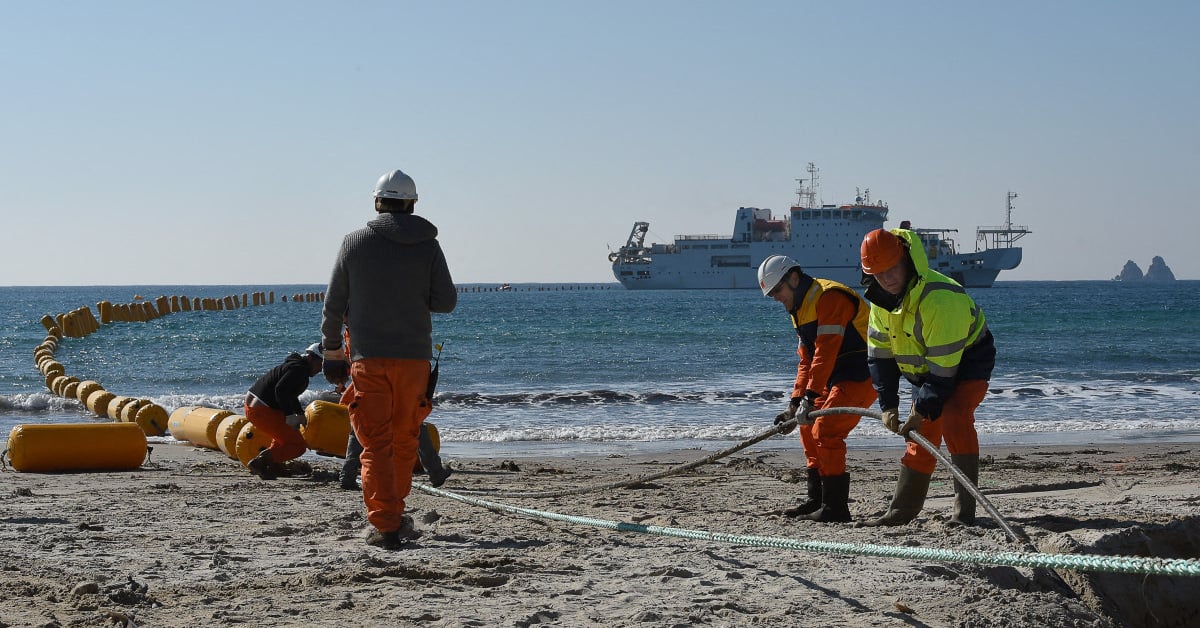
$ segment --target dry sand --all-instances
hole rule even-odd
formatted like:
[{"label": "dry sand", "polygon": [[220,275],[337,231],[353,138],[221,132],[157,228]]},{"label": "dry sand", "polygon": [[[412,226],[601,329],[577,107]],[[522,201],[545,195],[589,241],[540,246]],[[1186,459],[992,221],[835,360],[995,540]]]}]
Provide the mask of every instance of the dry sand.
[{"label": "dry sand", "polygon": [[[503,514],[415,490],[408,505],[425,537],[394,553],[364,545],[365,522],[360,495],[336,487],[337,459],[319,459],[310,477],[260,481],[220,453],[183,444],[154,443],[150,461],[133,472],[50,474],[0,472],[0,626],[335,626],[531,626],[743,626],[1043,626],[1200,625],[1200,578],[1061,572],[1062,582],[1024,568],[806,552],[649,535]],[[1127,445],[985,448],[981,486],[1001,515],[1044,551],[1196,558],[1200,549],[1200,444],[1142,443]],[[793,449],[746,450],[695,471],[631,488],[556,498],[488,498],[502,503],[601,519],[747,535],[946,549],[1019,550],[981,507],[979,528],[948,527],[952,491],[949,474],[939,468],[924,512],[908,526],[884,529],[790,520],[772,513],[796,502],[803,490],[799,444]],[[445,489],[556,490],[643,476],[711,454],[693,449],[638,457],[454,458],[450,442],[448,456],[456,470]],[[850,445],[851,509],[858,520],[881,513],[893,492],[900,449],[857,450]]]}]

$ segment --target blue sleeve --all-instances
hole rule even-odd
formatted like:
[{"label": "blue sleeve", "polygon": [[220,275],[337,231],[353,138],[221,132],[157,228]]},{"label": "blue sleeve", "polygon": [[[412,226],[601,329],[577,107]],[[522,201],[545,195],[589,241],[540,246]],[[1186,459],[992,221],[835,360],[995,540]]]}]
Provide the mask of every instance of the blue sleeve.
[{"label": "blue sleeve", "polygon": [[898,408],[899,404],[899,390],[900,371],[895,359],[883,359],[868,357],[868,365],[872,380],[873,387],[879,396],[879,405],[882,410]]}]

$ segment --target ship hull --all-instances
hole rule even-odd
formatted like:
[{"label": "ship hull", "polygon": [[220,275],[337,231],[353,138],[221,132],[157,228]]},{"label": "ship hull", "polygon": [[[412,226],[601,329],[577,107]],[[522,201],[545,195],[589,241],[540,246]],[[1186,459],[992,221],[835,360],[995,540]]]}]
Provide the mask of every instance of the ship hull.
[{"label": "ship hull", "polygon": [[930,267],[947,276],[968,288],[991,287],[1002,270],[1012,270],[1018,266],[1022,258],[1022,250],[1019,246],[1010,248],[990,249],[973,253],[945,255],[929,260]]},{"label": "ship hull", "polygon": [[[659,267],[653,262],[649,264],[629,265],[614,265],[614,275],[623,287],[634,290],[724,289],[758,289],[757,268],[717,268],[689,270],[685,268],[673,269]],[[861,270],[857,267],[841,267],[831,268],[805,267],[801,261],[802,268],[811,275],[836,281],[852,287],[858,287],[861,281]]]}]

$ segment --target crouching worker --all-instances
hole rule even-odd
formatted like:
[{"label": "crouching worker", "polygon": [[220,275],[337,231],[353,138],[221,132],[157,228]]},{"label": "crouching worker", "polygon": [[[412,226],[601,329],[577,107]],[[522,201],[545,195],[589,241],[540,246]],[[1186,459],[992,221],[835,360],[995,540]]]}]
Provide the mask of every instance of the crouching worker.
[{"label": "crouching worker", "polygon": [[786,516],[824,522],[848,522],[852,520],[848,505],[850,477],[846,469],[846,437],[859,422],[861,416],[850,414],[828,415],[810,419],[809,412],[836,407],[869,407],[876,398],[867,366],[866,345],[868,306],[856,292],[840,283],[810,276],[791,257],[772,255],[763,261],[758,272],[759,284],[764,296],[771,297],[785,307],[799,338],[797,374],[788,408],[774,420],[777,425],[799,418],[800,438],[806,458],[807,482],[807,501],[783,511]]},{"label": "crouching worker", "polygon": [[[878,229],[867,234],[861,246],[861,261],[864,275],[865,297],[871,304],[868,337],[868,362],[886,428],[908,439],[893,500],[883,516],[865,523],[869,526],[896,526],[908,523],[922,510],[936,463],[934,456],[907,436],[914,430],[938,448],[944,436],[952,461],[973,483],[978,484],[979,446],[974,413],[984,398],[995,362],[996,348],[983,311],[957,282],[929,267],[924,247],[915,231]],[[953,523],[971,525],[975,523],[976,499],[956,479]],[[899,389],[902,376],[912,387],[911,408],[901,424]]]},{"label": "crouching worker", "polygon": [[246,465],[250,472],[266,480],[274,479],[287,469],[283,463],[298,457],[307,450],[307,445],[298,429],[307,422],[298,397],[308,388],[310,378],[322,370],[322,351],[319,343],[310,346],[303,355],[295,353],[289,354],[281,364],[273,368],[257,380],[246,395],[244,413],[249,422],[272,438],[271,446],[264,450]]}]

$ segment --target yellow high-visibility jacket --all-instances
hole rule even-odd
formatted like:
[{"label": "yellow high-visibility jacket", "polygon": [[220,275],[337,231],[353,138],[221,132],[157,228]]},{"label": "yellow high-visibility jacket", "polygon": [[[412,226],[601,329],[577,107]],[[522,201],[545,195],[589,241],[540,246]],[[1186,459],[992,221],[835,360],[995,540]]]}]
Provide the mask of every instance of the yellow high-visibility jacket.
[{"label": "yellow high-visibility jacket", "polygon": [[939,418],[945,400],[953,393],[956,383],[962,380],[989,379],[995,363],[995,346],[983,312],[957,282],[930,268],[923,246],[915,232],[903,229],[892,229],[893,233],[909,246],[906,263],[911,259],[910,280],[902,295],[890,295],[871,277],[867,283],[866,300],[872,304],[869,318],[867,348],[868,362],[881,409],[897,408],[899,404],[899,378],[902,374],[913,386],[913,401],[918,412],[931,419]]}]

